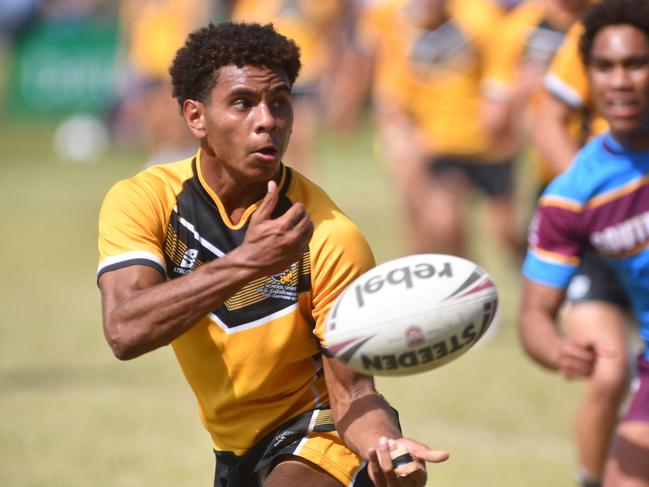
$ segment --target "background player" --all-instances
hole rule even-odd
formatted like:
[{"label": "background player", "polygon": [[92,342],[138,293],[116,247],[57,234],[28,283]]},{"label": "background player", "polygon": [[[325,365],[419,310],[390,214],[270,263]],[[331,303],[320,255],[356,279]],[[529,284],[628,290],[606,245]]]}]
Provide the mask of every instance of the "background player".
[{"label": "background player", "polygon": [[[647,180],[649,173],[649,3],[645,0],[606,0],[591,9],[584,18],[585,31],[580,41],[580,53],[586,65],[596,107],[610,124],[610,133],[597,137],[581,150],[568,170],[551,183],[540,200],[537,215],[530,234],[530,249],[524,265],[525,282],[520,313],[521,336],[526,349],[535,360],[569,378],[587,377],[625,356],[625,346],[601,336],[597,338],[577,335],[562,336],[555,327],[557,314],[566,289],[584,253],[593,250],[602,255],[619,272],[631,299],[646,349],[638,360],[639,384],[627,413],[617,428],[603,484],[608,487],[649,486],[649,374],[647,344],[649,340],[649,297],[647,232],[628,232],[634,228],[645,228]],[[596,478],[586,485],[600,485]]]},{"label": "background player", "polygon": [[[562,77],[580,80],[579,91],[589,87],[577,48],[578,36],[582,31],[580,27],[573,29],[547,77],[549,93],[544,93],[540,88],[550,62],[563,41],[568,28],[578,20],[591,3],[585,0],[526,1],[505,17],[494,37],[486,75],[484,115],[493,138],[501,144],[506,143],[513,156],[524,146],[530,132],[539,140],[525,155],[532,159],[540,194],[551,179],[564,169],[586,135],[587,125],[579,121],[577,110],[568,104],[565,94],[578,92],[578,88],[568,88],[568,81],[563,82]],[[578,476],[587,483],[602,476],[619,407],[627,389],[626,332],[626,297],[616,276],[608,266],[593,256],[588,256],[580,267],[568,292],[567,305],[562,315],[564,325],[572,336],[596,340],[605,340],[623,352],[614,360],[600,362],[588,380],[585,392],[576,415],[576,439],[579,465]],[[581,120],[591,120],[586,114]],[[531,127],[529,118],[535,122]]]},{"label": "background player", "polygon": [[439,252],[465,256],[465,212],[471,189],[478,188],[487,196],[490,220],[500,240],[512,248],[521,249],[512,212],[511,162],[501,160],[490,145],[490,140],[480,121],[480,87],[486,47],[493,28],[502,13],[501,7],[485,0],[387,0],[368,5],[361,16],[358,37],[374,64],[373,107],[382,145],[381,149],[402,202],[405,232],[408,237],[409,252]]},{"label": "background player", "polygon": [[[592,253],[584,257],[567,290],[566,305],[562,313],[562,322],[572,336],[588,340],[606,341],[620,351],[616,359],[601,361],[588,379],[583,396],[576,413],[576,437],[580,467],[579,476],[587,479],[601,477],[620,406],[627,394],[629,374],[627,352],[629,342],[627,327],[629,307],[627,296],[616,274],[604,260]],[[534,112],[534,148],[540,162],[540,181],[544,186],[551,177],[566,169],[580,146],[593,135],[606,129],[607,124],[598,114],[590,95],[590,88],[585,67],[580,59],[578,45],[584,27],[579,22],[571,28],[545,76],[544,85],[537,108]]]},{"label": "background player", "polygon": [[217,458],[215,486],[369,485],[368,474],[378,486],[397,484],[389,451],[403,446],[418,463],[446,460],[447,455],[401,437],[395,413],[376,391],[371,377],[359,375],[321,354],[325,316],[334,299],[353,279],[374,264],[371,252],[360,232],[313,183],[281,163],[292,127],[291,89],[300,67],[298,47],[267,25],[226,23],[194,31],[177,55],[170,70],[174,89],[185,121],[201,146],[195,157],[170,164],[155,166],[114,186],[103,202],[99,225],[100,263],[98,273],[105,335],[117,358],[131,359],[170,343],[197,398],[203,423],[211,435]]},{"label": "background player", "polygon": [[[543,78],[555,53],[563,41],[567,31],[581,16],[592,2],[588,0],[529,0],[520,4],[504,16],[492,36],[483,84],[483,118],[492,138],[505,154],[515,157],[526,148],[531,127],[530,113],[536,109]],[[540,169],[543,186],[557,174]],[[537,155],[532,155],[536,168],[544,168]]]},{"label": "background player", "polygon": [[141,144],[148,153],[148,164],[170,162],[193,154],[196,149],[196,142],[182,120],[177,115],[177,105],[172,96],[168,68],[177,49],[181,47],[188,33],[208,21],[212,13],[208,2],[196,0],[121,0],[119,7],[120,45],[122,56],[118,81],[118,106],[114,112],[113,128],[117,142],[124,144]]}]

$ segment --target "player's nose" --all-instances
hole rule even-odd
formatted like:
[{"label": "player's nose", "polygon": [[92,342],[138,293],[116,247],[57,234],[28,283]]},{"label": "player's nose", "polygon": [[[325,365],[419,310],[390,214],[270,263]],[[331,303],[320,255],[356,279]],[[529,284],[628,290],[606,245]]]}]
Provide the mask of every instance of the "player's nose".
[{"label": "player's nose", "polygon": [[261,102],[256,106],[254,111],[255,119],[255,132],[272,132],[276,130],[278,126],[278,121],[270,106],[266,102]]}]

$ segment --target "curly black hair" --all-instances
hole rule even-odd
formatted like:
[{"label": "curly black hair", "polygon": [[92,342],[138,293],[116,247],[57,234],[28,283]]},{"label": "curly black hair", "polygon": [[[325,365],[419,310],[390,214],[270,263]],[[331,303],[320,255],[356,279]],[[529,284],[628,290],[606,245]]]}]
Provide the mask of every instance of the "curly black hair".
[{"label": "curly black hair", "polygon": [[582,22],[585,29],[579,43],[579,52],[582,60],[587,66],[590,62],[593,44],[595,38],[599,31],[609,26],[616,25],[630,25],[635,27],[643,32],[649,37],[649,0],[602,0],[601,2],[594,5],[583,15]]},{"label": "curly black hair", "polygon": [[197,30],[189,35],[184,46],[178,50],[169,70],[172,82],[173,94],[182,109],[185,100],[190,99],[207,102],[211,91],[217,81],[218,69],[226,65],[247,66],[261,66],[285,71],[292,86],[301,68],[299,47],[291,40],[278,33],[271,24],[224,22],[216,25],[211,23],[206,27]]}]

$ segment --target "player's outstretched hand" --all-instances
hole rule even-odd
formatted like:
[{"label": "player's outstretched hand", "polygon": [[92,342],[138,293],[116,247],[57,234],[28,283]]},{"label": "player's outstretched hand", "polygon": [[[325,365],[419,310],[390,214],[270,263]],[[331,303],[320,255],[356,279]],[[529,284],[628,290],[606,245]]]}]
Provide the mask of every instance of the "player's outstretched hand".
[{"label": "player's outstretched hand", "polygon": [[421,443],[405,438],[393,439],[381,438],[377,448],[368,450],[368,470],[371,478],[377,487],[421,487],[425,485],[427,477],[425,466],[425,462],[438,463],[448,460],[449,452],[433,450]]},{"label": "player's outstretched hand", "polygon": [[308,244],[313,232],[313,224],[302,203],[296,203],[282,215],[273,219],[272,214],[279,199],[279,192],[276,182],[271,180],[268,184],[267,193],[260,205],[251,217],[247,231],[240,249],[246,252],[246,257],[251,264],[259,268],[262,273],[267,275],[283,271],[292,263],[297,261],[308,248]]},{"label": "player's outstretched hand", "polygon": [[589,340],[571,337],[566,337],[562,340],[559,352],[558,369],[563,376],[568,379],[586,378],[591,376],[596,362],[600,358],[613,357],[616,353],[611,349],[601,344],[595,343]]}]

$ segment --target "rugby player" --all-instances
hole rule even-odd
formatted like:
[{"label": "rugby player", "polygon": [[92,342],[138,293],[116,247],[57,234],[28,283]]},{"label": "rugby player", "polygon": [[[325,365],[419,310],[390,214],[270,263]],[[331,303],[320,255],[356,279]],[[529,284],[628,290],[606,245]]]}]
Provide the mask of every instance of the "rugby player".
[{"label": "rugby player", "polygon": [[[591,4],[591,0],[527,0],[517,6],[504,16],[493,35],[489,47],[483,84],[483,117],[495,144],[508,146],[502,150],[516,155],[527,142],[530,126],[530,115],[536,109],[543,78],[557,50],[564,40],[567,31],[581,16]],[[533,158],[543,184],[547,184],[557,173],[552,173],[549,179],[543,164],[539,164],[538,157]]]},{"label": "rugby player", "polygon": [[[624,346],[603,337],[562,335],[556,325],[558,311],[569,283],[585,253],[596,253],[615,269],[624,285],[638,323],[644,348],[637,361],[638,379],[628,410],[617,424],[602,483],[607,487],[649,487],[649,322],[649,234],[647,224],[649,180],[649,2],[645,0],[605,0],[590,9],[583,19],[583,32],[579,45],[581,57],[585,64],[595,106],[610,126],[610,131],[595,138],[580,150],[569,169],[550,183],[540,200],[529,238],[529,249],[523,268],[525,278],[520,313],[521,338],[528,353],[541,364],[569,378],[586,378],[626,356]],[[600,485],[599,479],[593,477],[587,485]],[[617,383],[617,377],[608,378]]]},{"label": "rugby player", "polygon": [[[292,129],[291,89],[301,67],[297,45],[275,31],[271,25],[225,23],[196,30],[177,53],[170,69],[174,93],[185,121],[201,146],[194,157],[174,163],[155,166],[117,184],[106,195],[99,218],[99,276],[105,337],[118,359],[131,359],[170,344],[197,399],[203,424],[210,434],[216,456],[215,486],[282,486],[399,485],[390,452],[402,448],[423,470],[425,461],[442,462],[449,455],[402,437],[396,413],[375,389],[372,377],[358,374],[325,355],[324,320],[333,301],[352,280],[375,264],[366,240],[320,188],[281,162]],[[418,486],[425,484],[425,474],[416,476]]]},{"label": "rugby player", "polygon": [[[568,103],[569,93],[581,92],[588,87],[586,76],[577,49],[579,37],[574,34],[582,32],[577,21],[592,3],[588,0],[527,0],[507,15],[494,37],[485,84],[485,119],[495,140],[509,144],[514,153],[523,147],[535,170],[538,196],[550,181],[567,166],[567,162],[556,161],[565,136],[569,142],[568,154],[574,156],[580,142],[590,136],[590,124],[567,122],[578,117],[578,109]],[[601,477],[621,402],[626,395],[628,381],[626,324],[628,303],[622,287],[613,271],[597,257],[590,256],[585,259],[573,278],[562,313],[562,323],[571,335],[606,340],[622,351],[618,358],[601,363],[589,378],[575,418],[578,464],[577,477],[588,486]],[[524,148],[529,134],[539,141]],[[567,88],[570,83],[582,78],[579,88]],[[559,117],[556,107],[568,113]],[[544,78],[549,84],[543,88]],[[562,133],[558,141],[556,131]],[[571,25],[578,26],[569,31]]]},{"label": "rugby player", "polygon": [[502,14],[502,8],[487,0],[385,0],[369,3],[360,16],[357,41],[374,61],[373,102],[374,114],[381,140],[381,156],[388,166],[403,209],[403,224],[410,252],[431,252],[467,255],[466,207],[472,193],[476,190],[486,196],[491,228],[503,244],[520,256],[521,242],[513,214],[511,161],[503,160],[496,154],[480,118],[480,88],[487,47],[494,27]]}]

